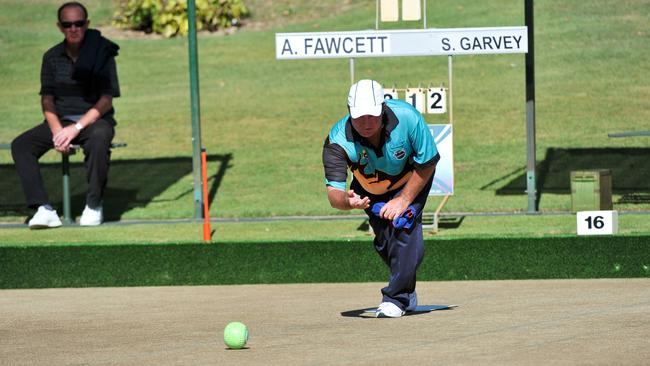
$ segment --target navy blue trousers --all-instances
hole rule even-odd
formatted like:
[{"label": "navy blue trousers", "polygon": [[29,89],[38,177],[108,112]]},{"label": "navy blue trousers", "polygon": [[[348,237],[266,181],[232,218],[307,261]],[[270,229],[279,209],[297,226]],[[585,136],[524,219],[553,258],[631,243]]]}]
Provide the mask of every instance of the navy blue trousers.
[{"label": "navy blue trousers", "polygon": [[391,221],[377,217],[371,211],[372,206],[378,202],[387,202],[398,194],[400,190],[380,195],[373,195],[364,190],[356,180],[352,181],[351,188],[362,197],[369,197],[371,201],[369,209],[364,210],[369,218],[369,223],[375,235],[374,242],[374,248],[384,262],[390,268],[390,278],[387,286],[381,290],[383,297],[382,302],[392,302],[404,310],[409,303],[409,294],[415,291],[416,283],[416,272],[424,256],[424,249],[422,225],[421,221],[423,209],[426,203],[433,179],[433,174],[429,181],[411,204],[417,211],[414,223],[410,229],[398,229],[394,228]]}]

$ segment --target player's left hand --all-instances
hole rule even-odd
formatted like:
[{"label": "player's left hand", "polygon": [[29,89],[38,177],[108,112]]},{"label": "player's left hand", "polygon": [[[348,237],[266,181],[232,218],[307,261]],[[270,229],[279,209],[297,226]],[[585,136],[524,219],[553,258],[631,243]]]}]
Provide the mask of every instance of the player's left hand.
[{"label": "player's left hand", "polygon": [[407,209],[410,202],[405,200],[399,196],[397,196],[386,203],[382,208],[379,215],[382,218],[387,219],[391,221],[401,216]]}]

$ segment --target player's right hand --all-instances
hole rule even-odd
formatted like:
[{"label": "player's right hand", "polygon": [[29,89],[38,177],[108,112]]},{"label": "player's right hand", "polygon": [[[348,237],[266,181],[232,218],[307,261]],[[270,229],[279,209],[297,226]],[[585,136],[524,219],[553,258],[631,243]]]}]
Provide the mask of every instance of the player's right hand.
[{"label": "player's right hand", "polygon": [[369,207],[370,199],[367,197],[361,197],[352,190],[349,190],[347,193],[348,204],[350,208],[357,209],[365,209]]}]

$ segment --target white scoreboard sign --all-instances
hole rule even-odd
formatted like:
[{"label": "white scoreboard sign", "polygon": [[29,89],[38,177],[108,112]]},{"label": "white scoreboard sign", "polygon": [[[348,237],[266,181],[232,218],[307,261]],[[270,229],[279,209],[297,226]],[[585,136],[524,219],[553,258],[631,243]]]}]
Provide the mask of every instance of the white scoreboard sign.
[{"label": "white scoreboard sign", "polygon": [[454,176],[453,153],[453,126],[450,124],[429,124],[428,126],[433,138],[441,158],[437,164],[433,182],[429,194],[430,196],[449,195],[454,195]]},{"label": "white scoreboard sign", "polygon": [[461,28],[439,29],[404,30],[331,32],[293,33],[276,33],[276,58],[280,60],[289,59],[369,57],[481,54],[527,53],[528,49],[527,36],[527,27],[488,27],[484,28]]}]

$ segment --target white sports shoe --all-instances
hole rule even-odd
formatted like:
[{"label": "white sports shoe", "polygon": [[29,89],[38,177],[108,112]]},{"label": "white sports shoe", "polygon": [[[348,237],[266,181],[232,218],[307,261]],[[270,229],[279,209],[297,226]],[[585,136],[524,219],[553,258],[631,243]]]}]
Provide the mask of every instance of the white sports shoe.
[{"label": "white sports shoe", "polygon": [[409,294],[409,304],[406,308],[405,311],[408,312],[412,312],[416,310],[418,301],[417,297],[417,293],[415,291]]},{"label": "white sports shoe", "polygon": [[95,208],[91,208],[87,205],[86,205],[80,219],[80,226],[95,226],[100,225],[103,221],[103,210],[102,206]]},{"label": "white sports shoe", "polygon": [[377,318],[395,318],[400,317],[406,313],[396,305],[390,302],[383,302],[378,307],[375,314]]},{"label": "white sports shoe", "polygon": [[53,228],[62,226],[62,223],[56,211],[56,210],[46,208],[45,206],[39,206],[38,210],[30,220],[29,219],[28,225],[30,229],[38,229]]}]

